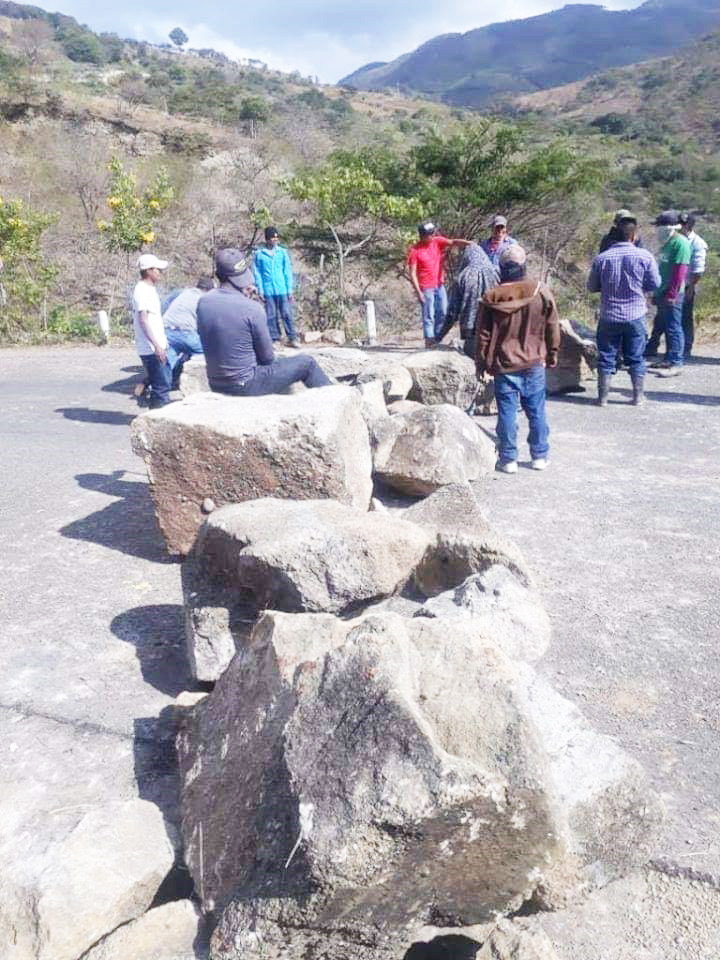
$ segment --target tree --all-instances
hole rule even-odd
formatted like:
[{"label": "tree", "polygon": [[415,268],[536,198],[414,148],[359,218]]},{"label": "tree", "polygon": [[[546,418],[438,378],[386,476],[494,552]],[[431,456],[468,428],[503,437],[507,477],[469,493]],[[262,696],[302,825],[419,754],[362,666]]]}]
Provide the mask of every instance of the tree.
[{"label": "tree", "polygon": [[377,238],[382,224],[398,229],[415,222],[423,216],[423,206],[417,198],[397,196],[388,192],[381,181],[366,167],[361,164],[347,166],[332,160],[319,169],[295,176],[284,182],[285,189],[293,199],[307,203],[312,211],[317,225],[331,234],[337,258],[339,279],[338,289],[341,306],[345,304],[345,265],[348,257],[373,243]]},{"label": "tree", "polygon": [[169,34],[169,38],[179,49],[188,42],[188,37],[180,27],[175,27]]},{"label": "tree", "polygon": [[36,212],[26,207],[20,199],[5,199],[0,196],[0,337],[5,340],[17,340],[32,334],[38,328],[41,314],[46,316],[46,299],[57,273],[55,267],[47,261],[41,250],[41,237],[57,218],[50,214]]}]

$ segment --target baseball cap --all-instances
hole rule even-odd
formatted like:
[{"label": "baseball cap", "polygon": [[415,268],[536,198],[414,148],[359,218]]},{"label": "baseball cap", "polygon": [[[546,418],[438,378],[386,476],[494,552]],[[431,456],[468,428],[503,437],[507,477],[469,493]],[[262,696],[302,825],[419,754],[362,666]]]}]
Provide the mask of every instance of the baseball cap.
[{"label": "baseball cap", "polygon": [[503,251],[499,258],[500,265],[504,265],[512,263],[522,265],[526,262],[527,256],[526,250],[518,244],[512,244]]},{"label": "baseball cap", "polygon": [[504,216],[500,215],[496,215],[491,222],[491,227],[499,226],[503,226],[507,227],[508,220]]},{"label": "baseball cap", "polygon": [[422,223],[418,226],[418,232],[421,236],[433,234],[436,230],[436,226],[433,222],[428,220]]},{"label": "baseball cap", "polygon": [[269,241],[275,237],[279,237],[279,234],[277,230],[274,226],[269,226],[265,229],[264,233],[266,241]]},{"label": "baseball cap", "polygon": [[235,248],[225,248],[217,251],[215,261],[215,271],[218,278],[222,281],[230,281],[232,285],[239,289],[253,285],[254,281],[253,274],[249,267],[248,259],[243,252]]},{"label": "baseball cap", "polygon": [[614,222],[617,226],[621,221],[628,220],[637,223],[637,219],[635,215],[629,210],[623,207],[614,214]]},{"label": "baseball cap", "polygon": [[168,262],[160,259],[153,254],[142,254],[138,257],[137,266],[139,271],[143,271],[154,268],[164,270],[169,266]]},{"label": "baseball cap", "polygon": [[673,209],[663,211],[657,216],[654,222],[654,226],[678,226],[680,223],[680,215],[678,211]]}]

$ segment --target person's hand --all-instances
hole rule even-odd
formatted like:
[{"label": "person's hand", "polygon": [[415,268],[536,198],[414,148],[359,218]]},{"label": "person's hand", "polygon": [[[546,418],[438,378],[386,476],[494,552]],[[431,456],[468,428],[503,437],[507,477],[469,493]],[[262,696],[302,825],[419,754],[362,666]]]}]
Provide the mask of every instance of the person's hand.
[{"label": "person's hand", "polygon": [[289,294],[289,299],[291,303],[294,303],[295,301],[295,295],[292,293]]},{"label": "person's hand", "polygon": [[550,369],[556,368],[558,364],[558,360],[557,356],[551,357],[553,358],[548,358],[546,362],[546,367]]},{"label": "person's hand", "polygon": [[155,349],[155,354],[161,364],[165,364],[167,361],[167,353],[165,348],[157,347]]},{"label": "person's hand", "polygon": [[425,295],[421,292],[417,292],[417,296],[420,304],[423,305],[425,302]]}]

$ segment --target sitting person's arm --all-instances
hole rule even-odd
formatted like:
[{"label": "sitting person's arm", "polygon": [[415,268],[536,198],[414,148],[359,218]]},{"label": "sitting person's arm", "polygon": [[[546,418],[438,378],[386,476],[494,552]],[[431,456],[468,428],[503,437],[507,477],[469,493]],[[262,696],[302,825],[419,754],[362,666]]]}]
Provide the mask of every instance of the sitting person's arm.
[{"label": "sitting person's arm", "polygon": [[271,364],[274,360],[274,353],[271,339],[266,320],[264,315],[261,317],[253,317],[250,322],[253,345],[256,357],[257,364],[264,366]]}]

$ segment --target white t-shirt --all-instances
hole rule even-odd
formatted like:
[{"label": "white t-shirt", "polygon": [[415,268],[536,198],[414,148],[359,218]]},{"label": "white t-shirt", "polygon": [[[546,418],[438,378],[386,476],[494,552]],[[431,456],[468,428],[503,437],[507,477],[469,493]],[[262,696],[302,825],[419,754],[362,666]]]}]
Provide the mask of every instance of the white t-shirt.
[{"label": "white t-shirt", "polygon": [[167,343],[161,312],[160,298],[154,285],[144,280],[140,280],[135,286],[132,298],[133,322],[136,349],[141,357],[155,353],[155,347],[146,335],[140,323],[139,313],[143,311],[147,312],[147,324],[158,344],[166,349]]}]

